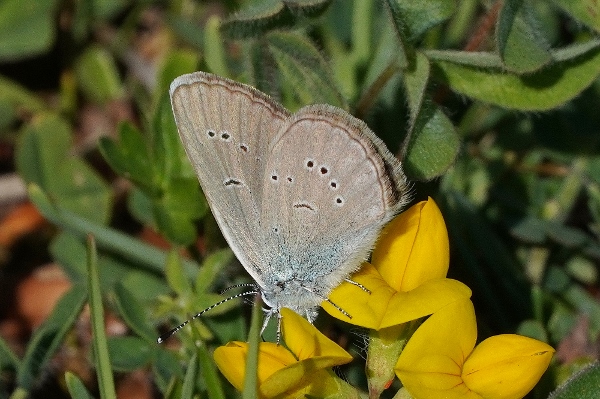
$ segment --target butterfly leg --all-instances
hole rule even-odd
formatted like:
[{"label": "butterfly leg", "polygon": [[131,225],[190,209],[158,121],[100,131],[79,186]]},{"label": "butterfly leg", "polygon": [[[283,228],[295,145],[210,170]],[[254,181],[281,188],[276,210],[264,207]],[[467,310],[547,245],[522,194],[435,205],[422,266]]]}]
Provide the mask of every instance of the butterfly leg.
[{"label": "butterfly leg", "polygon": [[356,286],[361,289],[365,292],[369,294],[371,294],[371,291],[361,284],[352,280],[348,279],[345,279],[345,281],[355,286]]},{"label": "butterfly leg", "polygon": [[338,310],[341,313],[350,319],[352,319],[352,316],[346,311],[337,305],[328,298],[325,298],[325,300]]}]

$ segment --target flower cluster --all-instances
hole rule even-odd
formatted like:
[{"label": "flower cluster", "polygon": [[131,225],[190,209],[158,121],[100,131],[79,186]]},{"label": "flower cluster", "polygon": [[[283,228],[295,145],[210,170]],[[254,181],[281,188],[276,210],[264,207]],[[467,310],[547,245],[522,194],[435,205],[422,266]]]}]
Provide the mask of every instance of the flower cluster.
[{"label": "flower cluster", "polygon": [[[553,348],[543,342],[517,335],[501,335],[490,337],[476,346],[476,324],[470,289],[458,281],[446,278],[449,265],[449,246],[446,228],[441,213],[432,199],[415,205],[397,217],[385,228],[372,256],[372,262],[365,264],[351,279],[369,289],[369,293],[349,283],[343,283],[331,293],[330,300],[352,315],[350,321],[328,302],[321,304],[330,315],[371,330],[367,361],[367,374],[369,385],[369,397],[375,398],[398,377],[406,394],[414,398],[518,399],[527,394],[535,385],[547,368],[554,352]],[[330,367],[350,362],[352,357],[305,320],[288,309],[282,309],[283,338],[287,347],[265,342],[260,344],[258,369],[259,395],[264,398],[283,397],[361,397],[360,393],[333,373]],[[247,343],[233,342],[214,351],[214,356],[220,370],[237,389],[243,388]],[[420,326],[418,321],[429,316]]]}]

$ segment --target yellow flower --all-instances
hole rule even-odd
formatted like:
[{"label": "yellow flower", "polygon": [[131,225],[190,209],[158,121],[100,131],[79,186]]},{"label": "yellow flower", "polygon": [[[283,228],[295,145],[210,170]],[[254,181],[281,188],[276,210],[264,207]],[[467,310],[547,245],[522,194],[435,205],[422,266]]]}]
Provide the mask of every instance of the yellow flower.
[{"label": "yellow flower", "polygon": [[446,227],[440,210],[431,198],[413,206],[390,222],[384,229],[372,255],[372,264],[367,263],[350,278],[370,290],[370,294],[352,284],[344,282],[330,294],[329,299],[353,317],[349,318],[326,301],[321,305],[330,315],[350,323],[377,330],[411,321],[430,314],[453,302],[471,297],[470,289],[458,281],[445,278],[449,265],[449,245]]},{"label": "yellow flower", "polygon": [[527,337],[515,335],[498,335],[485,340],[475,347],[477,331],[473,306],[469,300],[453,303],[430,316],[419,328],[410,339],[401,354],[395,368],[396,375],[414,398],[475,399],[518,399],[523,397],[533,388],[547,368],[554,352],[553,348],[544,343]]},{"label": "yellow flower", "polygon": [[[283,346],[267,342],[259,343],[258,374],[259,393],[261,397],[266,398],[278,397],[287,398],[303,397],[304,393],[323,397],[341,390],[349,388],[328,369],[333,366],[347,363],[352,360],[351,355],[321,333],[316,328],[303,318],[287,308],[281,309],[283,339],[289,350]],[[238,390],[242,390],[244,382],[246,360],[248,351],[248,343],[235,341],[215,349],[214,358],[218,367],[223,374]]]}]

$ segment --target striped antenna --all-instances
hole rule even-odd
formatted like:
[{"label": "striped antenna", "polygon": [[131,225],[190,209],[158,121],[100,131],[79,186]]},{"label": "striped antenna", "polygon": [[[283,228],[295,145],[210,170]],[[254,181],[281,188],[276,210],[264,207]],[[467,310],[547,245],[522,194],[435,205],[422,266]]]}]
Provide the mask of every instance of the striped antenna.
[{"label": "striped antenna", "polygon": [[238,284],[232,285],[223,289],[219,294],[223,295],[226,292],[232,289],[242,287],[251,287],[255,289],[255,290],[259,290],[259,288],[256,284],[250,283],[240,283],[242,284]]},{"label": "striped antenna", "polygon": [[[238,298],[244,296],[255,294],[259,294],[259,291],[254,290],[252,291],[248,291],[231,296],[220,301],[212,305],[196,314],[192,317],[176,327],[170,330],[166,333],[159,336],[156,343],[160,344],[176,333],[184,327],[191,321],[197,318],[206,312],[230,300]],[[234,288],[233,286],[229,288]]]}]

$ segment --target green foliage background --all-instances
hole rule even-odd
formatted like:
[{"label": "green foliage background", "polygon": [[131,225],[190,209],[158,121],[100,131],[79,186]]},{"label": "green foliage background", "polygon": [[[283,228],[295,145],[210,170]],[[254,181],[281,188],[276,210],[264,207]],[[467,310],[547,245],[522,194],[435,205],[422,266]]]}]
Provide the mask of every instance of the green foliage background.
[{"label": "green foliage background", "polygon": [[[600,331],[598,268],[600,252],[600,3],[590,0],[432,0],[420,2],[400,0],[193,1],[109,0],[34,1],[0,0],[0,140],[15,147],[14,165],[40,212],[57,227],[47,246],[74,283],[44,325],[35,331],[22,358],[0,338],[0,397],[23,397],[32,392],[58,347],[69,344],[68,334],[92,287],[99,287],[105,305],[122,318],[132,332],[126,337],[97,338],[96,358],[102,397],[111,397],[111,370],[122,373],[146,369],[164,397],[225,397],[235,394],[217,373],[210,357],[211,348],[233,339],[243,340],[247,337],[246,307],[232,301],[214,309],[177,336],[182,345],[174,349],[155,345],[158,327],[171,326],[222,298],[217,290],[248,280],[220,236],[177,135],[167,95],[169,83],[180,74],[203,70],[248,83],[267,93],[293,111],[309,103],[329,103],[345,109],[364,120],[402,160],[418,200],[431,194],[441,207],[448,226],[452,251],[451,275],[472,287],[481,337],[515,331],[559,346],[584,317],[588,321],[584,332],[589,342],[598,342]],[[125,229],[115,205],[122,200],[136,225],[152,227],[173,246],[169,253],[142,242]],[[108,117],[113,123],[81,151],[72,151],[90,108]],[[572,363],[557,362],[531,397],[547,397],[548,392],[589,359],[583,357]],[[90,397],[80,380],[70,372],[65,383],[74,398]],[[93,234],[99,252],[86,262],[86,235]],[[125,194],[116,190],[117,175],[130,181]],[[355,384],[361,365],[353,364],[345,372]],[[98,281],[89,281],[91,265],[97,265]],[[318,323],[326,328],[333,322],[325,317]],[[568,398],[568,388],[554,396]],[[178,255],[186,247],[191,259]],[[346,334],[349,328],[336,324]]]}]

